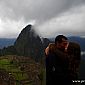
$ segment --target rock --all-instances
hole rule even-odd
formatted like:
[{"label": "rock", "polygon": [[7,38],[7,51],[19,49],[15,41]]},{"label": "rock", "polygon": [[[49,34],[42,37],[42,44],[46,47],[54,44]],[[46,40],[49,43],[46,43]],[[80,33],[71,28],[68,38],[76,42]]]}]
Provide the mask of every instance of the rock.
[{"label": "rock", "polygon": [[37,61],[40,60],[38,59],[42,57],[42,55],[43,51],[42,53],[43,49],[43,45],[42,42],[40,38],[32,28],[32,25],[29,25],[27,26],[22,30],[14,44],[14,46],[18,54],[18,55],[29,56],[33,58]]}]

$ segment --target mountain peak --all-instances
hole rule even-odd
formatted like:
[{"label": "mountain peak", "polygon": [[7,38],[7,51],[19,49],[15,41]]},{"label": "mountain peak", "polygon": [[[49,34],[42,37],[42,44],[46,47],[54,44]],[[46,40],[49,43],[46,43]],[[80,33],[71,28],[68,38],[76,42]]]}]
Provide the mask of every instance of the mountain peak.
[{"label": "mountain peak", "polygon": [[18,54],[21,55],[35,57],[33,58],[38,59],[38,57],[41,57],[43,46],[42,48],[42,43],[40,38],[34,30],[33,28],[32,30],[32,25],[28,24],[30,25],[28,25],[24,28],[23,29],[19,35],[17,39],[14,44],[14,45],[16,49]]},{"label": "mountain peak", "polygon": [[28,25],[24,28],[23,29],[21,32],[26,31],[30,31],[32,27],[32,25],[30,24]]}]

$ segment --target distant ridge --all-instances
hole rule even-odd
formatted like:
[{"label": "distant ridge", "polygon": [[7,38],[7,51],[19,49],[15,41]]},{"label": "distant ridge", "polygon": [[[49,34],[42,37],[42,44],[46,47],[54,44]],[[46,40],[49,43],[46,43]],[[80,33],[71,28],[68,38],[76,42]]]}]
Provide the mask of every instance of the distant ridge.
[{"label": "distant ridge", "polygon": [[7,47],[13,45],[16,39],[17,38],[0,38],[0,49],[3,49],[1,48]]}]

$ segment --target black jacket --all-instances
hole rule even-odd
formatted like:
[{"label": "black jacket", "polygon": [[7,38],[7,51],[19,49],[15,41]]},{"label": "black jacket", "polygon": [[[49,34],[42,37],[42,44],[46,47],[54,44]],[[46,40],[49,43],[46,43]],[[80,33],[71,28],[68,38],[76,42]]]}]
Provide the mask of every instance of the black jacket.
[{"label": "black jacket", "polygon": [[77,79],[78,77],[78,71],[80,63],[80,58],[81,60],[80,53],[80,46],[76,43],[70,42],[69,45],[68,49],[68,53],[65,53],[57,49],[54,49],[56,50],[52,52],[54,53],[49,53],[49,54],[46,58],[46,78],[47,84],[45,85],[53,85],[53,83],[57,83],[55,84],[60,83],[66,84],[67,81],[72,81],[72,79]]}]

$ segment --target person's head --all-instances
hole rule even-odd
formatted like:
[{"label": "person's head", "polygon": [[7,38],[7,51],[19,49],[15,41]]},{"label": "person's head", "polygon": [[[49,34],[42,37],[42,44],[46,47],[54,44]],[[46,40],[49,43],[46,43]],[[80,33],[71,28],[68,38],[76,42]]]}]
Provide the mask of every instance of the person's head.
[{"label": "person's head", "polygon": [[56,44],[58,48],[63,49],[65,49],[67,47],[68,43],[68,38],[63,35],[58,35],[55,39],[55,44]]}]

